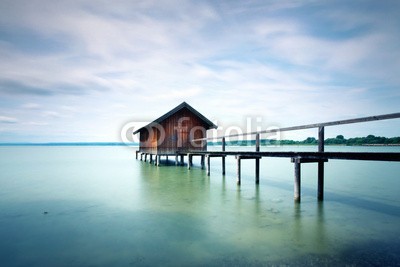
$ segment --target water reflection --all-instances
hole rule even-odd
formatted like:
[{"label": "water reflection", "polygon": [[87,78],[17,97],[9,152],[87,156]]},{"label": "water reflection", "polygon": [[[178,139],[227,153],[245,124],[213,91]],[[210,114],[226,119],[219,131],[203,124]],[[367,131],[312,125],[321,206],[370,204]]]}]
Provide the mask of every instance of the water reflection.
[{"label": "water reflection", "polygon": [[316,232],[316,244],[318,244],[321,248],[325,248],[326,242],[326,234],[325,223],[325,219],[324,202],[322,201],[318,201],[317,204],[317,213],[316,228],[315,226]]},{"label": "water reflection", "polygon": [[254,199],[255,203],[255,214],[260,215],[262,211],[262,209],[260,197],[260,186],[257,184],[255,187],[255,195]]},{"label": "water reflection", "polygon": [[293,225],[294,223],[294,227],[293,231],[295,244],[300,245],[303,239],[302,223],[301,208],[301,203],[295,202],[294,205],[294,220]]},{"label": "water reflection", "polygon": [[[302,203],[294,203],[293,216],[293,239],[296,245],[303,247],[308,247],[316,252],[325,252],[329,244],[327,236],[325,219],[324,202],[316,202],[316,211],[314,215],[302,210]],[[306,208],[309,208],[308,204]]]},{"label": "water reflection", "polygon": [[[346,233],[352,231],[354,226],[344,225],[341,219],[347,214],[337,214],[338,210],[343,213],[343,206],[337,206],[337,202],[318,202],[315,197],[315,190],[305,190],[303,202],[294,204],[292,196],[292,187],[287,181],[268,180],[268,182],[255,185],[252,176],[243,174],[242,186],[236,186],[234,174],[225,176],[219,175],[217,171],[211,172],[211,176],[207,176],[204,170],[197,168],[187,169],[182,167],[168,166],[155,167],[146,163],[140,163],[141,200],[144,208],[155,214],[171,214],[169,224],[173,228],[167,229],[160,223],[157,231],[168,239],[174,240],[175,236],[168,234],[174,232],[179,234],[179,229],[185,223],[188,243],[182,242],[181,247],[193,246],[193,254],[197,251],[205,251],[203,245],[208,246],[207,250],[214,252],[205,257],[211,261],[215,258],[232,259],[232,255],[240,255],[243,261],[250,264],[254,260],[263,260],[267,262],[292,258],[302,259],[303,254],[332,255],[334,251],[338,249],[338,240],[345,237]],[[191,228],[195,232],[204,234],[204,239],[199,243],[196,236],[190,237]],[[164,218],[155,216],[154,219],[164,222]],[[187,226],[185,218],[190,218],[191,225]],[[336,210],[332,211],[332,205],[336,205]],[[174,224],[177,228],[173,229]]]}]

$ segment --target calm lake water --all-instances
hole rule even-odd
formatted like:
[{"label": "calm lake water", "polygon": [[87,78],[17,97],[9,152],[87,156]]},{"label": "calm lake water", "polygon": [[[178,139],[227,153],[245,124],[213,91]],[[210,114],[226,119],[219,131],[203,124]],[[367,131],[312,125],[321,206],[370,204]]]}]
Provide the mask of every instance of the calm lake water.
[{"label": "calm lake water", "polygon": [[[91,147],[23,146],[19,147],[0,147],[0,266],[272,266],[400,266],[400,162],[345,161],[331,160],[325,166],[325,202],[317,202],[317,165],[313,164],[302,164],[302,203],[296,205],[293,200],[293,165],[288,158],[262,158],[261,163],[261,177],[259,186],[254,185],[254,160],[242,160],[242,186],[236,186],[236,165],[233,157],[227,157],[227,174],[222,177],[220,158],[211,158],[211,177],[199,168],[200,158],[194,158],[195,167],[189,171],[184,167],[176,167],[172,163],[158,167],[135,160],[134,147]],[[383,151],[400,152],[400,147],[326,147],[327,151]],[[303,150],[316,151],[316,147],[263,147],[262,150]],[[235,150],[244,148],[229,148]]]}]

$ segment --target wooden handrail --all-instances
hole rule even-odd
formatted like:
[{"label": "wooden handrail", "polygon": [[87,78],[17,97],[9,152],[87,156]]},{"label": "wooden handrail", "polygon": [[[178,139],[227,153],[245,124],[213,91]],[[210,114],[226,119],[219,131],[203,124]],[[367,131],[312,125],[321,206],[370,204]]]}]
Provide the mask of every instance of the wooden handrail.
[{"label": "wooden handrail", "polygon": [[393,119],[400,118],[400,113],[392,113],[388,114],[372,116],[359,118],[343,120],[329,122],[319,123],[304,125],[297,126],[287,127],[276,129],[259,131],[237,134],[228,135],[215,137],[210,137],[198,139],[194,139],[193,141],[216,140],[224,138],[236,137],[243,136],[260,134],[269,133],[273,133],[286,131],[290,131],[306,129],[317,128],[328,126],[342,125],[347,124],[366,122],[373,121]]}]

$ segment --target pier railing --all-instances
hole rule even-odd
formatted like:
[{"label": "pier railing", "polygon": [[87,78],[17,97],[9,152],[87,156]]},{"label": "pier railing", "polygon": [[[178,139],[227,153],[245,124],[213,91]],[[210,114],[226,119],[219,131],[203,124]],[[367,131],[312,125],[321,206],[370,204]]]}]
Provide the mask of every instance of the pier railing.
[{"label": "pier railing", "polygon": [[[216,137],[211,137],[193,140],[193,141],[222,140],[222,150],[218,155],[222,157],[222,166],[223,174],[225,174],[225,156],[231,153],[225,151],[226,143],[226,138],[237,137],[242,136],[255,135],[256,147],[255,152],[249,153],[234,153],[237,160],[237,182],[239,185],[241,181],[240,166],[240,159],[255,159],[255,178],[257,185],[259,182],[259,161],[261,157],[290,157],[295,166],[295,176],[294,195],[295,201],[300,201],[301,164],[314,162],[318,163],[318,200],[323,200],[324,196],[324,163],[331,159],[366,160],[395,161],[400,161],[400,153],[328,153],[324,152],[325,140],[325,127],[383,120],[400,118],[400,113],[387,114],[335,121],[287,127],[277,129],[257,131],[245,133],[228,135]],[[281,152],[269,153],[260,152],[260,134],[311,129],[318,128],[318,152],[313,154],[302,152],[295,153],[291,152]],[[207,172],[209,176],[209,156],[207,162],[208,163]]]},{"label": "pier railing", "polygon": [[256,135],[256,144],[257,142],[257,135],[269,133],[273,133],[289,131],[303,130],[307,129],[318,128],[318,148],[319,152],[323,152],[324,148],[324,128],[328,126],[333,126],[351,124],[358,123],[375,121],[393,119],[400,118],[400,113],[395,113],[380,115],[357,118],[352,119],[342,120],[327,122],[294,126],[268,130],[257,131],[227,135],[215,137],[210,137],[191,140],[194,141],[198,141],[217,140],[221,139],[224,147],[226,138],[229,138],[243,136]]}]

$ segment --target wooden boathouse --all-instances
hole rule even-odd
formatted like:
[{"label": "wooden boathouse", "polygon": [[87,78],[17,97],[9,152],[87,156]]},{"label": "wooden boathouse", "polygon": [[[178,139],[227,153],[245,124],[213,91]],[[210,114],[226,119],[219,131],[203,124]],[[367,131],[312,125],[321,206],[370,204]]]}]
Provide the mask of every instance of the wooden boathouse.
[{"label": "wooden boathouse", "polygon": [[[187,154],[190,151],[194,151],[203,152],[207,150],[207,142],[202,140],[198,141],[193,141],[206,138],[206,131],[210,129],[216,129],[217,126],[187,103],[184,102],[145,126],[133,132],[133,134],[140,134],[139,152],[141,153],[141,158],[144,154],[146,160],[147,155],[151,156],[149,161],[153,162],[153,157],[154,155],[157,166],[161,156],[174,156]],[[183,163],[183,158],[181,155],[181,163]]]}]

